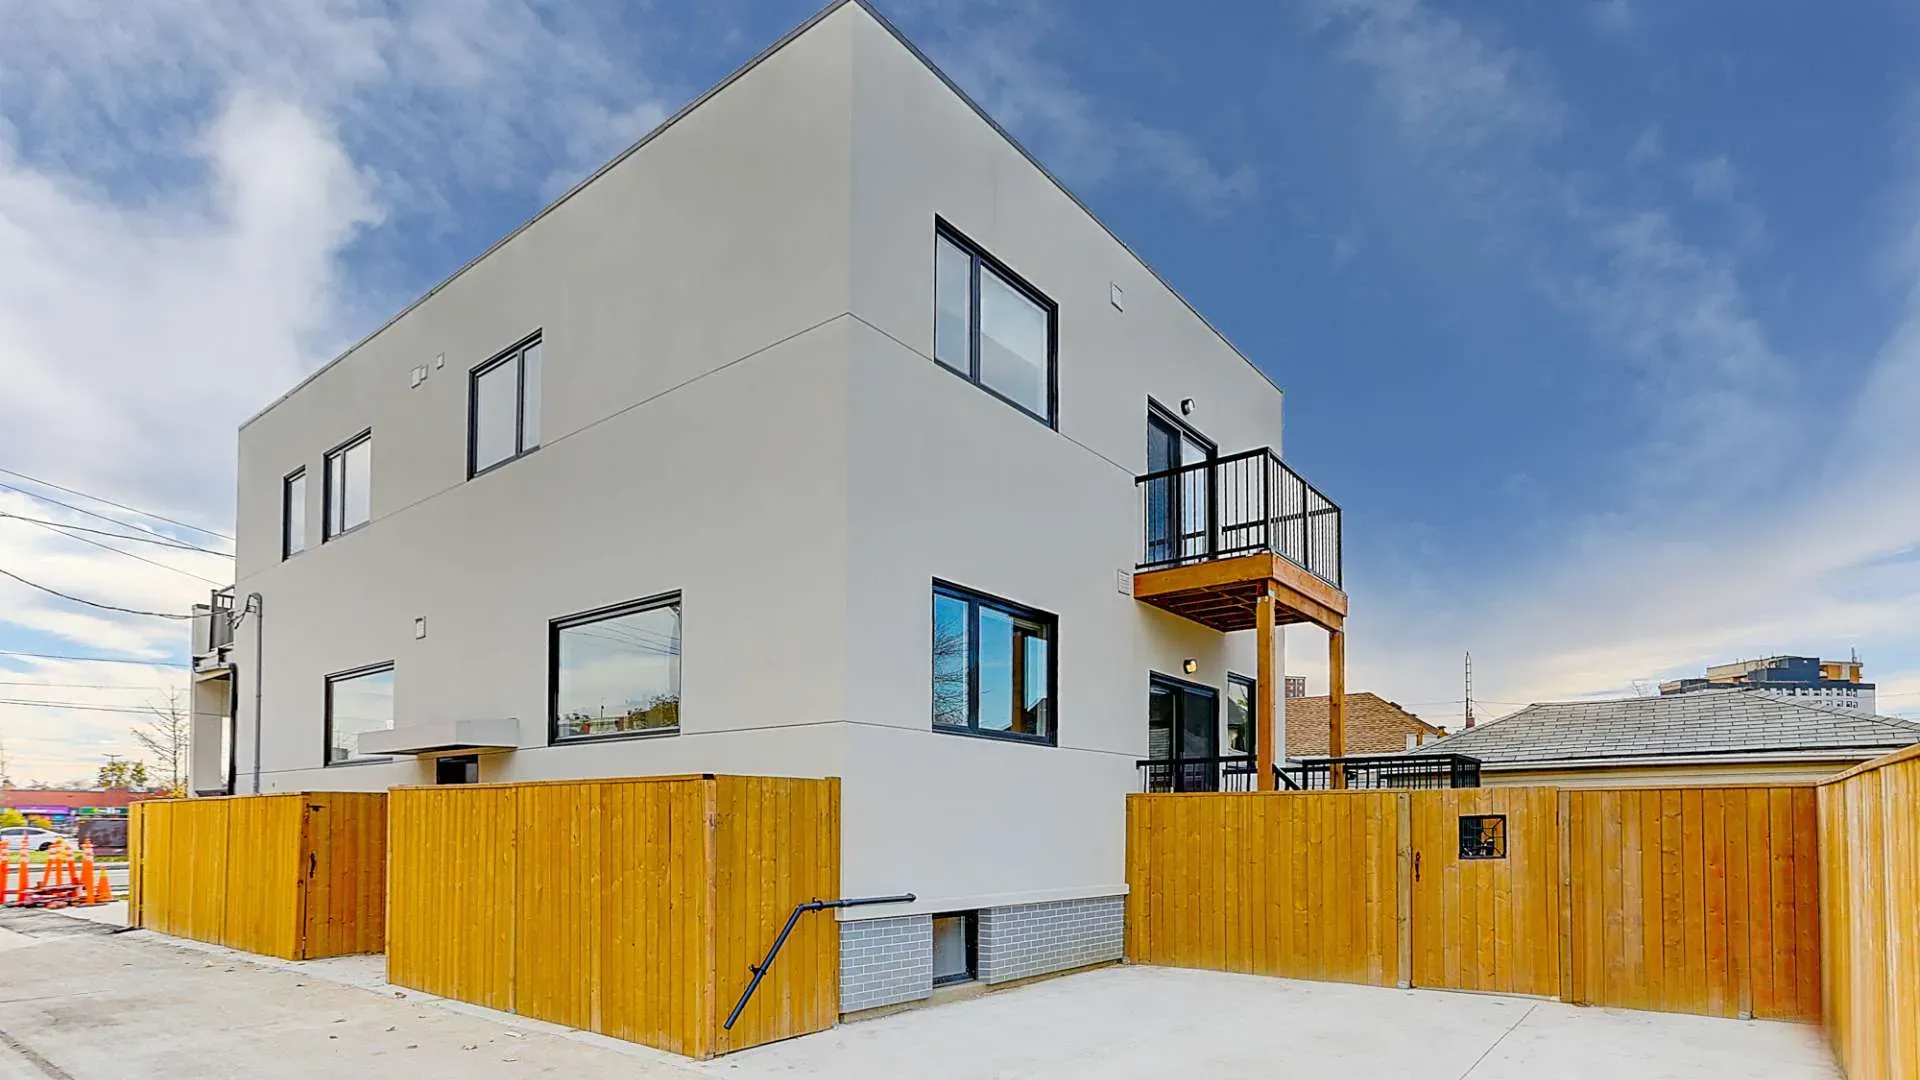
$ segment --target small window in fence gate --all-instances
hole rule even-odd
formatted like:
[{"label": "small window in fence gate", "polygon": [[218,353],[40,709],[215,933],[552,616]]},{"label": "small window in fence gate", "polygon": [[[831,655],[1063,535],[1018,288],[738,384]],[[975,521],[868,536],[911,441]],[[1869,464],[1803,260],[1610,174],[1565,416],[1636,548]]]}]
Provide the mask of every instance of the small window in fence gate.
[{"label": "small window in fence gate", "polygon": [[1505,859],[1507,855],[1506,815],[1462,815],[1459,820],[1459,857],[1464,860]]}]

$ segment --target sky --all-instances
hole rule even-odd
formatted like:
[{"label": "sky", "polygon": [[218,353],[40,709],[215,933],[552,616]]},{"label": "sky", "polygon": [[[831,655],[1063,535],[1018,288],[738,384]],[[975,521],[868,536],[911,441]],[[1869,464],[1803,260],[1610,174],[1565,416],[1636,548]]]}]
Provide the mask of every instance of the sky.
[{"label": "sky", "polygon": [[[1220,0],[1204,8],[1129,0],[879,0],[878,6],[1287,392],[1284,456],[1344,508],[1350,689],[1379,692],[1444,725],[1462,714],[1461,658],[1471,650],[1482,718],[1534,701],[1622,693],[1740,656],[1860,652],[1885,711],[1920,716],[1920,451],[1909,431],[1920,402],[1920,33],[1920,14],[1889,0],[1822,6],[1635,0],[1475,3],[1434,0]],[[812,12],[814,0],[419,0],[262,0],[128,5],[110,0],[0,0],[0,478],[0,482],[113,517],[112,523],[0,487],[0,512],[231,551],[235,432],[241,422]],[[85,608],[0,576],[0,734],[15,781],[82,779],[109,754],[138,755],[127,728],[184,678],[184,624]],[[231,568],[221,555],[85,535],[151,561],[90,547],[44,525],[0,516],[0,568],[66,593],[145,611],[183,613]],[[1288,668],[1324,687],[1324,636],[1291,631]],[[200,531],[35,486],[22,473],[193,525]],[[19,653],[116,658],[119,664],[40,659]]]}]

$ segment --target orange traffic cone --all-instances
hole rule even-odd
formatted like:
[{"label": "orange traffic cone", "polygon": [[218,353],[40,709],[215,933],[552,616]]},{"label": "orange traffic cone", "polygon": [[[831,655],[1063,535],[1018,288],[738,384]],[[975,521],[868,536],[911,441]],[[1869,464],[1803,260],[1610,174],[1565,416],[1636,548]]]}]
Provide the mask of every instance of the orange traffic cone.
[{"label": "orange traffic cone", "polygon": [[4,905],[8,902],[9,890],[11,884],[12,850],[0,843],[0,905]]},{"label": "orange traffic cone", "polygon": [[78,868],[78,878],[76,882],[81,892],[90,895],[95,885],[95,877],[94,872],[95,866],[92,843],[89,841],[82,844],[80,861]]},{"label": "orange traffic cone", "polygon": [[16,899],[15,903],[24,903],[29,887],[29,860],[23,844],[23,850],[19,853]]},{"label": "orange traffic cone", "polygon": [[115,899],[105,867],[98,869],[97,879],[92,892],[91,903],[100,904],[112,903]]}]

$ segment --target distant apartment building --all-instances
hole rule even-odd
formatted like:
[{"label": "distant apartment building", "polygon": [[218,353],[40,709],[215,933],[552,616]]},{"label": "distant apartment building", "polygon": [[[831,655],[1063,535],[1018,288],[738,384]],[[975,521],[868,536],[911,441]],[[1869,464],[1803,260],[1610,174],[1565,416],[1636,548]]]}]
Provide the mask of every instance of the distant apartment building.
[{"label": "distant apartment building", "polygon": [[1856,657],[1840,661],[1798,656],[1776,656],[1762,659],[1741,661],[1707,667],[1705,678],[1687,678],[1660,683],[1661,695],[1681,694],[1705,690],[1745,687],[1776,697],[1812,704],[1856,710],[1870,715],[1876,713],[1875,684],[1863,681],[1863,665]]}]

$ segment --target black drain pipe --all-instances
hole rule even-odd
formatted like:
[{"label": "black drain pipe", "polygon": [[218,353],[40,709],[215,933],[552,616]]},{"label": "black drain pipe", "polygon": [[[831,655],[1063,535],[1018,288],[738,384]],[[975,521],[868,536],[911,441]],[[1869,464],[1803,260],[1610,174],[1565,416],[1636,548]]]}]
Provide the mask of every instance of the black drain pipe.
[{"label": "black drain pipe", "polygon": [[894,896],[814,900],[797,904],[763,961],[758,965],[749,965],[754,975],[723,1025],[723,1029],[730,1031],[760,984],[802,914],[814,911],[882,904],[911,903],[918,899],[913,893]]}]

